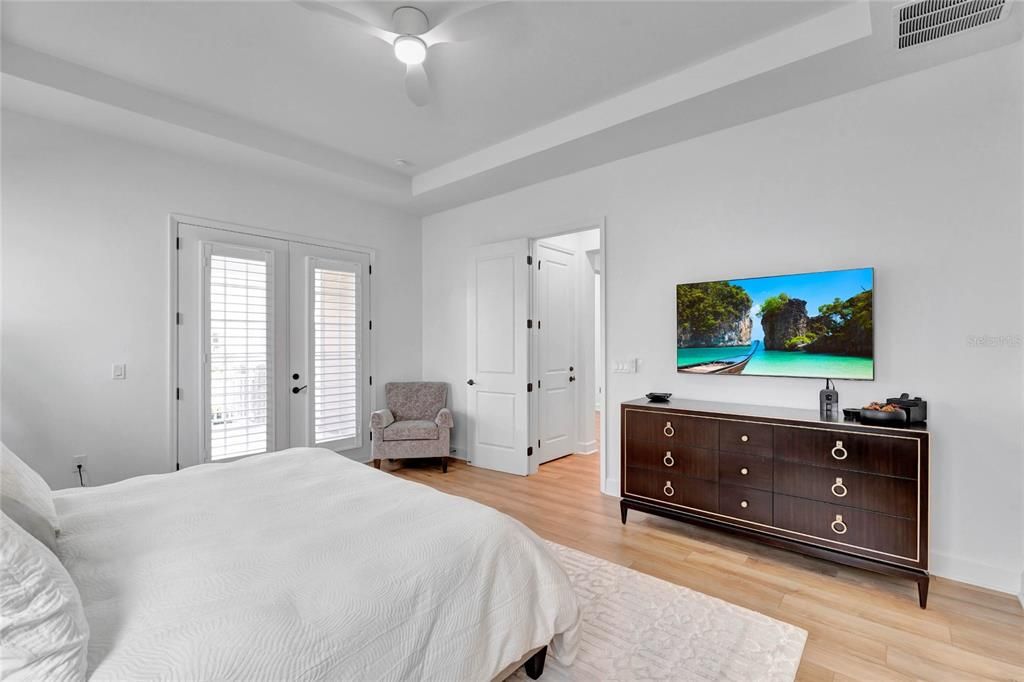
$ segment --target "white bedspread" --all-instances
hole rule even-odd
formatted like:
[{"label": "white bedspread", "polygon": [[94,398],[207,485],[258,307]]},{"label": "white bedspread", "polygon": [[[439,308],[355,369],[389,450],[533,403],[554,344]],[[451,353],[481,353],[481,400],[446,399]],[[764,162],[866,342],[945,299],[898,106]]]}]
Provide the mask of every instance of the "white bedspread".
[{"label": "white bedspread", "polygon": [[399,680],[440,679],[486,681],[533,648],[552,642],[548,652],[567,664],[575,654],[580,630],[580,611],[565,571],[540,539],[518,521],[487,507],[391,476],[322,449],[299,448],[223,464],[209,464],[166,475],[140,477],[105,486],[56,492],[56,505],[62,524],[58,553],[80,590],[91,632],[88,658],[90,679]]}]

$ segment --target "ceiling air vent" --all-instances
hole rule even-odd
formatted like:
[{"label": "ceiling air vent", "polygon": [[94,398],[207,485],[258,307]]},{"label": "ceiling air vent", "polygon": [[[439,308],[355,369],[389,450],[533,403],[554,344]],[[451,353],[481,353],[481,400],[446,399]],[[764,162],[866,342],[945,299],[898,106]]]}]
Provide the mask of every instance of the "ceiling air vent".
[{"label": "ceiling air vent", "polygon": [[899,6],[896,10],[897,36],[897,48],[902,49],[925,43],[1002,19],[1009,10],[1008,0],[923,0]]}]

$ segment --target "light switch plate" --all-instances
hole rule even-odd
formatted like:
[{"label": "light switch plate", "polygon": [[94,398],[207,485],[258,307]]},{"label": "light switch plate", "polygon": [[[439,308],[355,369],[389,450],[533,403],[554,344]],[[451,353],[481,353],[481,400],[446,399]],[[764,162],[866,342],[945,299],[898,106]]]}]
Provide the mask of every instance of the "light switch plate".
[{"label": "light switch plate", "polygon": [[112,367],[112,379],[117,380],[126,380],[126,365],[122,363],[115,363]]}]

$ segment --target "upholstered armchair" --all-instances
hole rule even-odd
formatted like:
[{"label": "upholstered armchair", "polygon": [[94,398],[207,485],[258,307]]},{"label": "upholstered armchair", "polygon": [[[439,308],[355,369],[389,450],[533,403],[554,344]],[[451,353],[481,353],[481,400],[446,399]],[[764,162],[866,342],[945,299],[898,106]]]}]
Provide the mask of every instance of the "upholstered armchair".
[{"label": "upholstered armchair", "polygon": [[450,438],[450,430],[453,426],[453,415],[446,405],[448,390],[447,384],[434,382],[401,382],[385,384],[386,409],[378,410],[371,414],[372,454],[375,467],[379,469],[383,459],[440,458],[443,472],[447,472]]}]

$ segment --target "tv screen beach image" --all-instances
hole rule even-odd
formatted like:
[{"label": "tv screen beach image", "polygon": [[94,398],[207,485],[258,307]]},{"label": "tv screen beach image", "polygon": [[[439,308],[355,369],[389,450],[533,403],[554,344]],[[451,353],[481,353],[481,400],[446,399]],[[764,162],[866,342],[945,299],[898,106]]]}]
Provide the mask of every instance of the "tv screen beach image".
[{"label": "tv screen beach image", "polygon": [[676,291],[677,323],[677,369],[678,373],[748,375],[870,380],[874,378],[873,345],[873,268],[862,268],[803,274],[679,284]]}]

